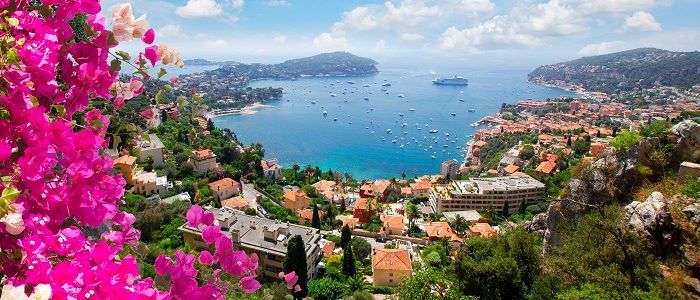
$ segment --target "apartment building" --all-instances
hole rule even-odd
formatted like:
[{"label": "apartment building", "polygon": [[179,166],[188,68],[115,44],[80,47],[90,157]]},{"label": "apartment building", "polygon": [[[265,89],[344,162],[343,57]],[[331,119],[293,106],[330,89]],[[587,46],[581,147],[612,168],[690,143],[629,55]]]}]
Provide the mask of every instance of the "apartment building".
[{"label": "apartment building", "polygon": [[[319,266],[322,256],[320,245],[321,236],[319,230],[309,227],[272,220],[248,215],[226,208],[210,208],[207,212],[213,212],[216,218],[215,225],[220,226],[222,231],[233,240],[234,250],[243,250],[249,255],[256,253],[259,259],[258,276],[268,280],[279,280],[278,273],[283,271],[283,264],[287,251],[287,243],[293,236],[300,235],[304,243],[306,254],[308,278],[311,280],[317,276]],[[185,242],[190,248],[200,250],[213,247],[205,244],[201,238],[201,229],[192,227],[186,223],[178,228],[182,233]]]},{"label": "apartment building", "polygon": [[443,185],[434,185],[430,192],[429,202],[433,210],[438,213],[473,209],[482,212],[487,208],[492,207],[499,212],[503,211],[504,205],[507,204],[509,213],[515,213],[523,202],[527,205],[535,203],[545,198],[545,185],[530,176],[524,175],[520,176],[512,176],[481,178],[472,178],[469,180],[463,180],[453,181],[449,184]]},{"label": "apartment building", "polygon": [[140,164],[148,161],[149,156],[153,161],[153,167],[159,167],[164,165],[164,156],[165,146],[155,134],[148,134],[148,140],[139,141],[136,146],[136,150]]}]

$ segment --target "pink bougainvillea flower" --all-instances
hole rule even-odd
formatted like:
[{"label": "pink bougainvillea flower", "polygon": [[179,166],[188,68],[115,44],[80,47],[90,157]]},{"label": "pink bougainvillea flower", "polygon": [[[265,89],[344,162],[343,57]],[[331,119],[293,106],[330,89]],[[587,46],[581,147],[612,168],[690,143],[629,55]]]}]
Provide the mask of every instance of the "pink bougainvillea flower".
[{"label": "pink bougainvillea flower", "polygon": [[146,109],[140,113],[144,118],[149,119],[153,119],[154,115],[153,109],[152,108],[148,108]]},{"label": "pink bougainvillea flower", "polygon": [[197,227],[201,225],[209,226],[213,224],[214,220],[214,213],[206,213],[201,206],[197,205],[191,206],[186,215],[187,220],[189,226],[193,227]]},{"label": "pink bougainvillea flower", "polygon": [[124,97],[120,96],[118,97],[116,97],[113,103],[113,105],[116,110],[120,110],[124,107],[125,103]]},{"label": "pink bougainvillea flower", "polygon": [[160,56],[158,52],[158,45],[154,45],[149,47],[145,48],[144,52],[144,56],[152,65],[153,66],[160,60]]},{"label": "pink bougainvillea flower", "polygon": [[10,144],[4,141],[0,141],[0,163],[5,161],[8,160],[11,155],[11,151],[12,151]]},{"label": "pink bougainvillea flower", "polygon": [[132,92],[133,96],[137,96],[140,95],[143,90],[144,85],[142,81],[135,77],[133,77],[130,81],[129,86],[129,90]]},{"label": "pink bougainvillea flower", "polygon": [[171,77],[169,81],[170,81],[170,83],[174,85],[178,83],[178,78],[176,77]]},{"label": "pink bougainvillea flower", "polygon": [[289,273],[285,275],[284,274],[284,279],[287,284],[288,288],[290,288],[290,289],[295,285],[297,284],[299,278],[297,276],[295,271],[293,271]]},{"label": "pink bougainvillea flower", "polygon": [[210,245],[215,243],[220,237],[224,237],[219,226],[207,226],[202,232],[202,239],[203,239],[205,243]]},{"label": "pink bougainvillea flower", "polygon": [[242,278],[239,282],[240,285],[243,290],[247,293],[253,293],[258,290],[261,286],[259,282],[255,279],[255,276],[247,276]]},{"label": "pink bougainvillea flower", "polygon": [[145,32],[145,33],[142,39],[143,42],[147,44],[151,44],[154,42],[155,36],[155,31],[151,28]]},{"label": "pink bougainvillea flower", "polygon": [[199,263],[205,265],[212,265],[215,261],[214,257],[212,255],[209,251],[203,250],[200,254],[198,260]]}]

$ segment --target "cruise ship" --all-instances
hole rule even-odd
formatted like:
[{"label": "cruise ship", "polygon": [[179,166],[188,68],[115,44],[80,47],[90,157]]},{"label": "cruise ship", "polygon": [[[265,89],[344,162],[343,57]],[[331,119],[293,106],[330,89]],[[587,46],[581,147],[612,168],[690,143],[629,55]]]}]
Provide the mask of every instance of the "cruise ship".
[{"label": "cruise ship", "polygon": [[434,84],[443,85],[468,85],[468,80],[462,77],[454,76],[456,77],[450,78],[436,78],[433,82]]}]

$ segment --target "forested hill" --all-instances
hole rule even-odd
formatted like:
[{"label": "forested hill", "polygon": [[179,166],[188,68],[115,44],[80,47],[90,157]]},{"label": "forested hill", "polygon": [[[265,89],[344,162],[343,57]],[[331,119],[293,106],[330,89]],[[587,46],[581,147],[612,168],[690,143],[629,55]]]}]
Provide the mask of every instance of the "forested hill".
[{"label": "forested hill", "polygon": [[682,88],[689,88],[696,84],[700,83],[700,52],[676,52],[652,48],[640,48],[632,50],[597,56],[585,57],[567,62],[543,66],[536,69],[528,75],[528,79],[532,82],[562,85],[562,83],[578,85],[582,85],[586,90],[612,93],[631,90],[638,87],[646,88],[658,85],[671,86]]},{"label": "forested hill", "polygon": [[326,53],[304,58],[290,60],[277,64],[247,64],[227,65],[215,70],[205,72],[224,78],[228,78],[235,81],[239,85],[245,86],[250,80],[265,79],[277,79],[282,80],[295,79],[304,76],[363,76],[376,74],[378,71],[376,67],[377,62],[371,59],[361,57],[345,52],[336,52],[332,53]]}]

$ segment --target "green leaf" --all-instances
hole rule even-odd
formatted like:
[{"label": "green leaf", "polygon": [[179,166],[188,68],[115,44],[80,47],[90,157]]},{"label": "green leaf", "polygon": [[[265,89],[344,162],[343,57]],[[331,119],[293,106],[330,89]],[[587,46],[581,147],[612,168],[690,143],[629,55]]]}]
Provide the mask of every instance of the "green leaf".
[{"label": "green leaf", "polygon": [[164,91],[162,90],[160,90],[156,93],[155,98],[156,103],[162,103],[162,102],[164,99]]},{"label": "green leaf", "polygon": [[8,64],[14,65],[19,67],[20,60],[17,51],[17,49],[10,49],[6,54]]},{"label": "green leaf", "polygon": [[173,87],[171,85],[167,85],[167,84],[163,86],[163,89],[168,92],[172,92],[173,91]]},{"label": "green leaf", "polygon": [[5,182],[11,182],[12,178],[11,176],[2,176],[1,178],[0,176],[0,181]]},{"label": "green leaf", "polygon": [[17,27],[19,24],[19,20],[15,18],[7,18],[7,21],[9,25],[13,27]]},{"label": "green leaf", "polygon": [[7,203],[12,202],[19,197],[20,193],[20,191],[14,187],[12,186],[8,186],[3,189],[1,196],[2,199],[7,202]]},{"label": "green leaf", "polygon": [[110,46],[114,46],[118,45],[118,43],[115,38],[113,32],[109,31],[108,33],[107,40],[107,44]]},{"label": "green leaf", "polygon": [[64,116],[66,111],[64,106],[59,104],[55,104],[51,106],[56,110],[56,115],[59,116]]},{"label": "green leaf", "polygon": [[109,69],[111,73],[115,73],[120,71],[121,69],[121,61],[117,59],[113,59],[110,64],[110,68]]},{"label": "green leaf", "polygon": [[99,130],[103,128],[104,127],[104,123],[100,120],[95,119],[97,120],[91,120],[90,124],[93,129]]},{"label": "green leaf", "polygon": [[130,54],[124,51],[117,51],[115,54],[121,58],[122,60],[129,61],[131,60],[131,58]]},{"label": "green leaf", "polygon": [[167,74],[167,72],[164,68],[160,68],[160,69],[157,75],[158,77],[159,78],[160,78]]}]

